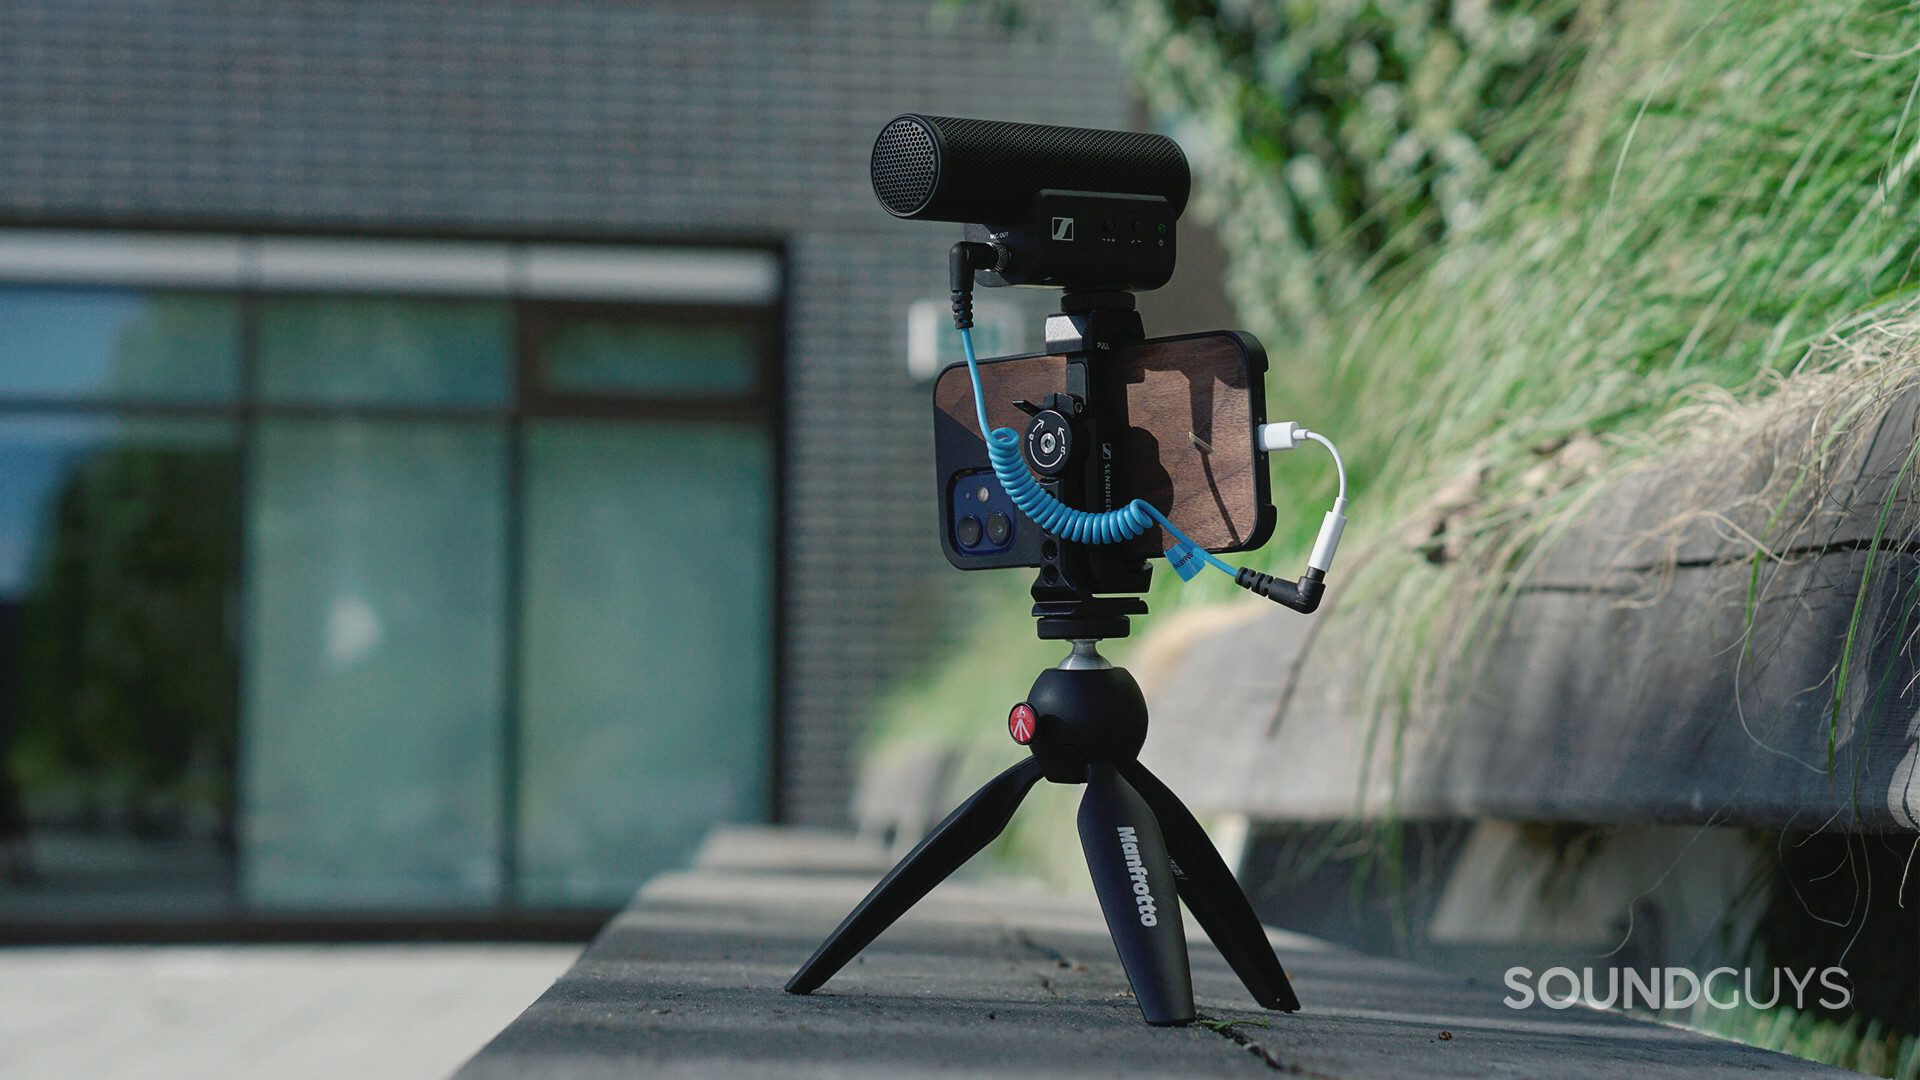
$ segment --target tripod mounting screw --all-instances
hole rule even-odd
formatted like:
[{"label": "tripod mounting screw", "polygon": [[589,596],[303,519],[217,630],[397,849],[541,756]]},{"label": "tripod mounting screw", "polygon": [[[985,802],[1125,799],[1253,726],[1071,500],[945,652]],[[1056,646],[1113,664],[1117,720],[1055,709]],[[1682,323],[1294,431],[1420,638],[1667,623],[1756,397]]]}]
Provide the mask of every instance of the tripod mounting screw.
[{"label": "tripod mounting screw", "polygon": [[1010,712],[1008,720],[1009,733],[1015,742],[1022,745],[1028,745],[1033,738],[1037,729],[1038,717],[1033,707],[1024,701],[1015,705]]}]

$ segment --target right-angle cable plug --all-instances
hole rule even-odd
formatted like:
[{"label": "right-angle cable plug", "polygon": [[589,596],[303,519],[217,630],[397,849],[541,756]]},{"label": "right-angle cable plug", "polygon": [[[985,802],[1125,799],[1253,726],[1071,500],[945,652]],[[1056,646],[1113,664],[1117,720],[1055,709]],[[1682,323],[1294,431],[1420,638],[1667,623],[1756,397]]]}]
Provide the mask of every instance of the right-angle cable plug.
[{"label": "right-angle cable plug", "polygon": [[1309,614],[1316,610],[1325,591],[1324,571],[1310,566],[1297,582],[1255,571],[1247,567],[1240,567],[1235,577],[1236,583],[1242,587],[1299,612]]},{"label": "right-angle cable plug", "polygon": [[968,331],[973,325],[973,300],[974,278],[976,271],[994,269],[998,264],[1001,251],[995,246],[984,242],[962,241],[954,244],[949,253],[950,286],[955,328]]}]

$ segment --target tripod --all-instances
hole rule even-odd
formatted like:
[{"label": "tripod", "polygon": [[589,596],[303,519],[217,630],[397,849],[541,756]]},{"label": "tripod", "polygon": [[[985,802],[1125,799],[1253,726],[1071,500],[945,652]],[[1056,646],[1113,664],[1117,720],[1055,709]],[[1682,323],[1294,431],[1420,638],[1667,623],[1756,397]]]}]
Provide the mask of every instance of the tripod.
[{"label": "tripod", "polygon": [[[1146,612],[1144,600],[1100,593],[1145,591],[1149,572],[1143,561],[1051,538],[1032,595],[1041,639],[1071,641],[1071,653],[1056,667],[1043,671],[1008,719],[1009,734],[1031,755],[992,779],[952,812],[883,878],[785,985],[790,993],[807,994],[818,988],[903,914],[999,835],[1037,781],[1086,785],[1077,818],[1082,847],[1108,928],[1146,1022],[1179,1026],[1195,1019],[1189,962],[1177,893],[1260,1006],[1290,1012],[1300,1007],[1289,981],[1243,891],[1193,815],[1137,758],[1149,724],[1145,700],[1133,676],[1098,654],[1098,640],[1127,635],[1130,616]],[[1124,389],[1103,374],[1093,357],[1120,344],[1144,339],[1130,293],[1069,293],[1047,325],[1048,347],[1067,354],[1067,393],[1077,399],[1075,441],[1095,448],[1125,423]],[[1100,505],[1097,453],[1093,464],[1068,476],[1082,505]]]}]

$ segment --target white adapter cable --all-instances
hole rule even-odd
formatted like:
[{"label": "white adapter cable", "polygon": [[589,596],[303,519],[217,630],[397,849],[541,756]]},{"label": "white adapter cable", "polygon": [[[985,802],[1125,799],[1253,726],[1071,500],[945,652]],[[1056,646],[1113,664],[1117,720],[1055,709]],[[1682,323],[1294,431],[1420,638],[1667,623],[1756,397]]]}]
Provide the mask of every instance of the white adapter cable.
[{"label": "white adapter cable", "polygon": [[1309,567],[1324,574],[1330,567],[1346,524],[1347,482],[1343,459],[1334,443],[1324,435],[1307,429],[1293,421],[1262,424],[1258,430],[1258,444],[1262,450],[1270,453],[1295,449],[1305,441],[1313,441],[1325,446],[1333,458],[1338,476],[1338,494],[1332,508],[1325,516],[1308,561]]}]

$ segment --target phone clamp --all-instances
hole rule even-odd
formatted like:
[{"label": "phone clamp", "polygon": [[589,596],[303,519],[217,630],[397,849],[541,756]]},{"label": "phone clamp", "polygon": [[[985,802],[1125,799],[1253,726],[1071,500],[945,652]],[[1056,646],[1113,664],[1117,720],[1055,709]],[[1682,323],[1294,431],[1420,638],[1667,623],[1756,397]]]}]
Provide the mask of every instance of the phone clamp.
[{"label": "phone clamp", "polygon": [[[1036,469],[1048,491],[1065,504],[1100,513],[1117,507],[1112,475],[1118,445],[1130,426],[1125,382],[1106,360],[1120,348],[1146,340],[1133,293],[1119,288],[1063,292],[1059,312],[1046,317],[1047,348],[1066,359],[1064,391],[1049,400],[1070,399],[1075,406],[1065,414],[1076,455],[1067,468],[1050,475]],[[1084,545],[1049,535],[1041,545],[1042,562],[1031,589],[1037,636],[1044,640],[1095,640],[1129,636],[1129,617],[1147,613],[1147,605],[1136,596],[1149,588],[1152,574],[1146,559],[1115,546]]]}]

